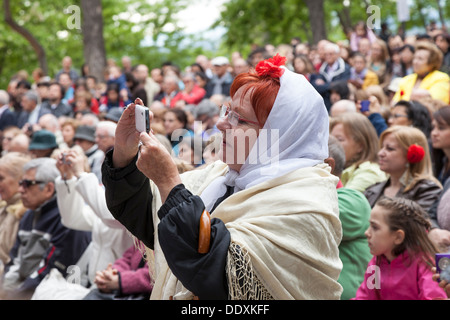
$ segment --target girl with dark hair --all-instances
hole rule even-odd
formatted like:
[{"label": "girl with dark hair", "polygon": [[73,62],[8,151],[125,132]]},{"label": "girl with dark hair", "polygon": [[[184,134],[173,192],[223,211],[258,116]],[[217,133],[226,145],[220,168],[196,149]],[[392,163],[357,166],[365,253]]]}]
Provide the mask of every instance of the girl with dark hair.
[{"label": "girl with dark hair", "polygon": [[368,240],[370,251],[374,256],[368,265],[364,280],[357,292],[355,299],[360,300],[419,300],[446,299],[446,294],[437,282],[432,280],[434,261],[434,256],[437,251],[427,234],[431,226],[425,211],[416,202],[403,198],[383,198],[377,202],[371,213],[370,220],[370,225],[365,234]]},{"label": "girl with dark hair", "polygon": [[99,104],[100,103],[99,111],[105,113],[110,110],[110,109],[115,107],[124,108],[125,104],[125,103],[120,94],[120,88],[118,84],[114,83],[113,83],[108,84],[105,94],[101,97]]}]

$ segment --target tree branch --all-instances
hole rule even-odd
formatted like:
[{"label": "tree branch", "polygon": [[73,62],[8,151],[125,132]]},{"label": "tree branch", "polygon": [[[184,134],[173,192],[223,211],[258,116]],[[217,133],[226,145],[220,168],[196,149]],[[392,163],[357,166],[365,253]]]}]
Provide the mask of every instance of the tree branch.
[{"label": "tree branch", "polygon": [[13,19],[10,7],[10,0],[4,0],[3,2],[4,14],[5,22],[15,31],[21,35],[30,43],[37,55],[41,69],[42,69],[46,75],[48,71],[46,55],[45,50],[36,38],[25,28],[21,26]]}]

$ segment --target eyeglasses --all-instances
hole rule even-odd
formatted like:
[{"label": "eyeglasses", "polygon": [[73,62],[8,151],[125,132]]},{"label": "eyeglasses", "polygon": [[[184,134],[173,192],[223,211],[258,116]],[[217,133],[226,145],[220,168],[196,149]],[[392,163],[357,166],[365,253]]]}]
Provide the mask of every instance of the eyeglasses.
[{"label": "eyeglasses", "polygon": [[393,114],[389,116],[392,118],[397,118],[395,119],[403,117],[408,118],[408,117],[407,115],[399,114]]},{"label": "eyeglasses", "polygon": [[238,114],[230,109],[230,107],[225,104],[221,106],[219,116],[222,119],[226,117],[231,126],[236,127],[240,122],[243,123],[247,123],[252,124],[257,126],[261,125],[257,122],[248,120],[243,118]]},{"label": "eyeglasses", "polygon": [[45,183],[44,181],[40,181],[32,180],[34,181],[25,179],[20,181],[19,180],[19,185],[23,187],[25,189],[26,189],[33,185]]}]

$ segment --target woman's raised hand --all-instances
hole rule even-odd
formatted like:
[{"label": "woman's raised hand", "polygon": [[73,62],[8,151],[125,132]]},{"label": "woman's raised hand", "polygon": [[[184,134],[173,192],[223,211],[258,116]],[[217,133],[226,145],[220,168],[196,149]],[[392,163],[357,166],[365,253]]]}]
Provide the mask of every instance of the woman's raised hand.
[{"label": "woman's raised hand", "polygon": [[[135,104],[144,105],[141,99],[138,98],[132,103],[127,106],[117,124],[115,135],[115,141],[113,155],[113,166],[116,168],[124,167],[129,164],[139,151],[139,133],[136,129],[135,120]],[[152,119],[152,114],[150,111],[150,119]]]}]

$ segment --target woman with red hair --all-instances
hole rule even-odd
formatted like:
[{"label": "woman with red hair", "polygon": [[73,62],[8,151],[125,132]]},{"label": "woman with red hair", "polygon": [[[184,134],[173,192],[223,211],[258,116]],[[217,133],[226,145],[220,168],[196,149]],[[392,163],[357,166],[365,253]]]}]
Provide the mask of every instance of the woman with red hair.
[{"label": "woman with red hair", "polygon": [[321,97],[304,76],[292,72],[284,67],[286,59],[278,55],[259,63],[253,72],[238,75],[231,86],[231,101],[223,105],[217,125],[223,136],[219,160],[200,170],[193,170],[180,175],[172,159],[153,134],[137,133],[134,127],[134,103],[127,107],[118,125],[114,150],[107,154],[103,169],[107,203],[112,214],[143,244],[150,270],[156,280],[151,299],[302,299],[339,299],[343,288],[336,282],[342,268],[338,247],[342,236],[338,210],[336,186],[338,179],[330,173],[330,167],[323,162],[328,156],[328,137],[329,133],[328,112]]}]

